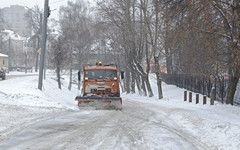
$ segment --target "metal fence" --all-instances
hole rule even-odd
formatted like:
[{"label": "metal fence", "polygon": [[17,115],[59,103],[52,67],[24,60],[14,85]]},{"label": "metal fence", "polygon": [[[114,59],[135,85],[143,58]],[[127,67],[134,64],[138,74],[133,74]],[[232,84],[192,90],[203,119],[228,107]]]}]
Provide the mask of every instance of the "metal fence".
[{"label": "metal fence", "polygon": [[[214,87],[216,89],[216,93],[215,100],[219,101],[223,103],[225,102],[226,94],[227,96],[228,84],[228,79],[224,78],[211,78],[201,77],[189,75],[169,74],[161,74],[161,76],[164,82],[168,84],[172,84],[177,86],[178,87],[186,89],[193,92],[202,94],[207,96],[210,97],[210,93],[212,88]],[[234,105],[240,105],[240,81],[238,84],[237,90],[234,97]]]}]

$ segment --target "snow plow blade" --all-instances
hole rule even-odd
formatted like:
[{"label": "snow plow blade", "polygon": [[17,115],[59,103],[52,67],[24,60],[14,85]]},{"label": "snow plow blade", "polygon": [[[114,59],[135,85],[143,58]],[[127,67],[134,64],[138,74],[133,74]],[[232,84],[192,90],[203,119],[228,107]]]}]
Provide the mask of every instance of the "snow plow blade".
[{"label": "snow plow blade", "polygon": [[119,97],[94,97],[90,96],[86,97],[78,96],[74,99],[77,101],[78,101],[78,106],[81,107],[94,107],[97,109],[116,110],[121,110],[122,108],[122,99]]}]

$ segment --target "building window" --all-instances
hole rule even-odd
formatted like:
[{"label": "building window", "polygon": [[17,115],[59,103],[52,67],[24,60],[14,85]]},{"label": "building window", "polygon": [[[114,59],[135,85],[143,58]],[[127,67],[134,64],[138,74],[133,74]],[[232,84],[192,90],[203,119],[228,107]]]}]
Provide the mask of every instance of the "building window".
[{"label": "building window", "polygon": [[3,60],[2,64],[5,65],[5,60]]}]

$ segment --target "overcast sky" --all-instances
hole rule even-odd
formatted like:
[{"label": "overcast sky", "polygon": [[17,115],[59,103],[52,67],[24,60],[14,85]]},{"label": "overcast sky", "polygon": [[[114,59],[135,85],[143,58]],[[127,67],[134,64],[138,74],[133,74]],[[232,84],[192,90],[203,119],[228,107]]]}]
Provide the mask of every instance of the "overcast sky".
[{"label": "overcast sky", "polygon": [[[45,0],[0,0],[0,8],[9,7],[11,5],[15,5],[28,6],[26,7],[31,8],[36,5],[40,5],[38,6],[42,9],[44,8],[44,4]],[[49,18],[54,18],[58,17],[58,11],[60,6],[65,5],[66,5],[68,0],[49,0],[49,5],[51,10],[55,10],[51,12],[51,17]],[[76,0],[72,0],[70,1],[74,1]]]}]

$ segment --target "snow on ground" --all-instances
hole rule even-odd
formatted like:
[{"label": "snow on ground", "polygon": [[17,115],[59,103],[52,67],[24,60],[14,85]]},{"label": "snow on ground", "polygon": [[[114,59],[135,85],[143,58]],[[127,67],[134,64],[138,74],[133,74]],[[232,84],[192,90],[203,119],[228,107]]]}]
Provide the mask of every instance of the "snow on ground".
[{"label": "snow on ground", "polygon": [[[44,87],[42,92],[38,88],[38,77],[36,73],[29,73],[25,74],[24,72],[11,72],[7,75],[7,79],[0,81],[0,108],[1,106],[0,113],[0,140],[6,136],[15,132],[16,132],[15,128],[20,125],[25,126],[32,120],[32,122],[37,120],[41,120],[41,116],[44,116],[49,113],[53,114],[60,111],[65,110],[79,110],[76,106],[76,102],[73,100],[76,92],[71,91],[67,90],[66,86],[63,86],[63,89],[61,90],[58,89],[55,75],[47,76],[46,80],[43,81]],[[63,80],[63,84],[67,85],[66,81]],[[36,116],[40,118],[33,118]],[[12,75],[15,78],[11,78]]]},{"label": "snow on ground", "polygon": [[[43,91],[41,91],[37,88],[38,82],[38,76],[16,77],[12,79],[3,81],[1,81],[0,88],[0,95],[4,97],[0,101],[3,104],[12,104],[24,106],[39,107],[55,108],[60,109],[58,108],[69,109],[76,109],[76,107],[74,101],[72,101],[75,97],[75,93],[72,92],[74,91],[69,91],[66,86],[61,87],[64,89],[60,90],[59,91],[55,75],[50,76],[45,79],[47,80],[43,80]],[[66,81],[62,80],[63,84],[67,85]]]},{"label": "snow on ground", "polygon": [[[158,100],[157,92],[157,88],[156,84],[152,84],[152,87],[155,94],[154,97],[150,98],[143,97],[136,94],[124,94],[123,97],[139,101],[146,103],[151,103],[171,109],[174,113],[170,113],[168,117],[176,121],[180,125],[182,129],[186,130],[190,133],[195,137],[198,137],[199,141],[202,141],[206,143],[212,143],[216,145],[215,149],[238,150],[240,149],[240,108],[235,106],[226,105],[216,102],[214,106],[209,106],[210,100],[207,100],[207,105],[202,105],[202,95],[200,95],[200,104],[195,104],[195,93],[193,93],[193,103],[184,102],[184,93],[185,89],[181,89],[173,85],[168,85],[163,83],[163,91],[164,99]],[[152,83],[155,79],[153,75],[150,76]]]},{"label": "snow on ground", "polygon": [[[124,108],[124,99],[127,99],[137,103],[145,103],[146,107],[152,104],[159,109],[155,111],[159,115],[159,118],[162,118],[163,114],[170,120],[177,122],[177,126],[180,126],[179,130],[186,132],[201,142],[209,146],[215,145],[212,149],[221,150],[236,150],[240,149],[240,108],[235,106],[223,105],[217,102],[212,106],[209,105],[209,99],[207,105],[202,105],[202,95],[200,95],[200,104],[194,104],[195,97],[193,97],[193,103],[184,102],[183,97],[184,89],[177,88],[176,86],[163,83],[163,94],[164,98],[160,100],[157,99],[157,89],[156,84],[152,84],[152,88],[155,96],[151,98],[140,96],[137,94],[122,94],[123,100],[123,110]],[[50,115],[57,115],[64,111],[79,111],[74,100],[75,96],[79,94],[75,84],[70,92],[67,88],[68,86],[68,77],[64,75],[64,80],[62,80],[62,90],[59,90],[57,84],[55,75],[48,75],[44,83],[44,90],[42,91],[38,90],[37,86],[38,82],[38,75],[17,77],[5,80],[0,82],[0,131],[0,142],[21,129],[15,127],[18,126],[23,128],[34,122],[42,122],[42,116]],[[166,127],[175,125],[164,120],[161,120]],[[151,82],[154,83],[156,78],[152,74],[150,77]],[[83,112],[85,116],[88,115],[90,110]],[[9,75],[19,75],[22,73],[11,73]],[[155,121],[157,117],[148,119]]]}]

